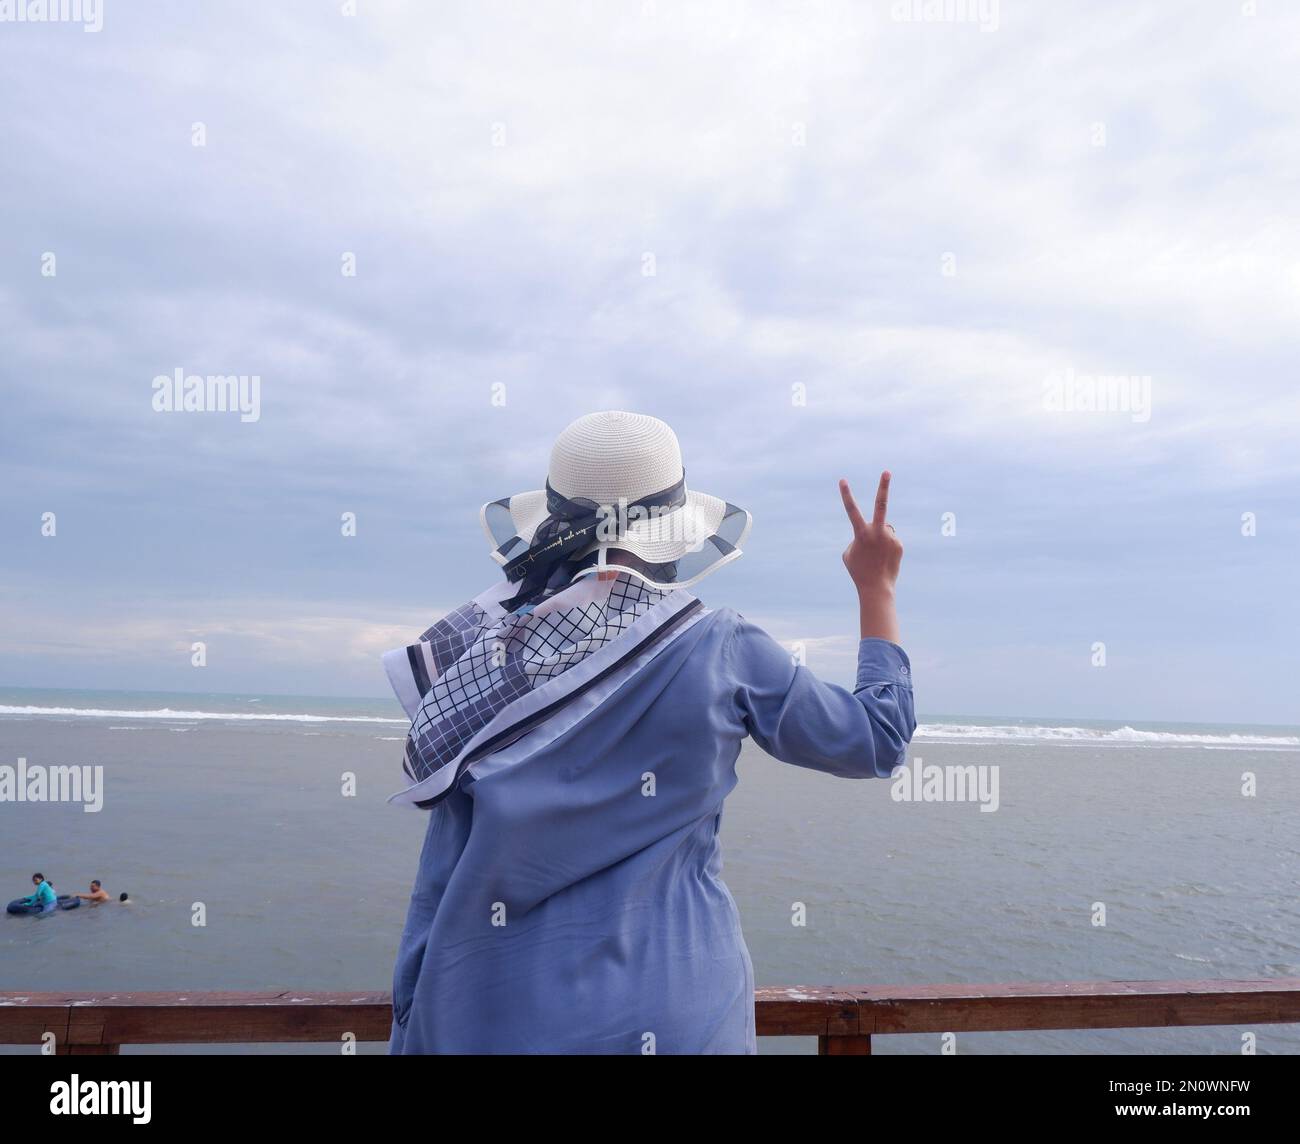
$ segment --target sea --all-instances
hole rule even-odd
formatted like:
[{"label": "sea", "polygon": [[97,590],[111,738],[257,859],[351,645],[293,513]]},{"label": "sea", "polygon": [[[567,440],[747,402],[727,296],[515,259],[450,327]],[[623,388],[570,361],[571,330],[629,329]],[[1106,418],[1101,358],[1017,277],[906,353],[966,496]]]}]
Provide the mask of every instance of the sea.
[{"label": "sea", "polygon": [[[739,907],[758,985],[790,987],[1093,980],[1252,979],[1300,976],[1300,727],[925,716],[909,751],[909,771],[897,779],[845,780],[776,761],[747,741],[722,818],[723,876]],[[385,802],[406,785],[400,763],[407,722],[394,701],[290,696],[0,689],[0,767],[101,766],[102,809],[71,803],[0,802],[0,901],[27,894],[38,869],[64,894],[100,878],[113,903],[40,917],[0,917],[0,990],[387,990],[427,813]],[[958,1034],[958,1054],[1238,1054],[1251,1033],[1257,1053],[1300,1053],[1300,1025]],[[941,1034],[876,1036],[874,1053],[939,1054]],[[814,1053],[812,1038],[759,1038],[761,1053]],[[251,1051],[339,1052],[337,1046],[259,1046]],[[165,1047],[165,1052],[244,1052],[239,1046]],[[0,1046],[0,1053],[36,1051],[34,1046]]]}]

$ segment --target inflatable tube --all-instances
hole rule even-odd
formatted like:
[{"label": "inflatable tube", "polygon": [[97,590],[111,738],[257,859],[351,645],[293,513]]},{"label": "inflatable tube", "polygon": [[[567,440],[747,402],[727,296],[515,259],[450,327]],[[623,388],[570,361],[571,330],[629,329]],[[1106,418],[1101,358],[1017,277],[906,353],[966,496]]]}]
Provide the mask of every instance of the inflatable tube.
[{"label": "inflatable tube", "polygon": [[54,903],[44,906],[26,903],[24,899],[17,899],[9,903],[6,908],[7,913],[13,915],[27,916],[53,912],[57,909],[62,910],[68,910],[78,908],[82,901],[74,895],[60,895]]}]

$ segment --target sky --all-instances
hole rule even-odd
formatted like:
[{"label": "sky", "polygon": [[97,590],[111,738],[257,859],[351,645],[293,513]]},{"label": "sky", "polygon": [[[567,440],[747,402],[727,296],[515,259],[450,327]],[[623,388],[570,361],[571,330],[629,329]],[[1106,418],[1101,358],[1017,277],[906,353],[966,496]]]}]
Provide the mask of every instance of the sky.
[{"label": "sky", "polygon": [[[573,418],[602,408],[646,412],[670,422],[681,440],[689,485],[747,507],[755,518],[745,555],[694,589],[709,607],[731,606],[793,647],[826,679],[849,684],[857,645],[855,596],[839,559],[850,535],[835,484],[844,475],[866,501],[882,468],[894,473],[890,515],[906,548],[897,597],[921,713],[1298,724],[1300,328],[1300,7],[1275,0],[1156,3],[592,3],[104,2],[93,22],[0,22],[0,686],[379,696],[387,693],[378,658],[499,577],[477,519],[481,503],[543,484],[551,440]],[[174,372],[258,377],[258,413],[155,410],[154,379]]]}]

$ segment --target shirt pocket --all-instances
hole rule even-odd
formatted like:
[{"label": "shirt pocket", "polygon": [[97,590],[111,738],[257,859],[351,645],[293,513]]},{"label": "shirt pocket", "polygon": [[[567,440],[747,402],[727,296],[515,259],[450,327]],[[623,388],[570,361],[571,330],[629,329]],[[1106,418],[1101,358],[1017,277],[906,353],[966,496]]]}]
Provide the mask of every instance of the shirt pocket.
[{"label": "shirt pocket", "polygon": [[410,905],[406,924],[401,938],[394,968],[392,988],[393,998],[393,1018],[400,1027],[405,1028],[413,1003],[436,910],[437,904],[413,898]]},{"label": "shirt pocket", "polygon": [[409,900],[406,920],[400,940],[393,975],[393,1018],[404,1029],[410,1011],[432,928],[445,886],[445,878],[441,876],[435,858],[439,837],[443,830],[448,812],[447,804],[443,803],[432,810],[417,868],[416,878]]}]

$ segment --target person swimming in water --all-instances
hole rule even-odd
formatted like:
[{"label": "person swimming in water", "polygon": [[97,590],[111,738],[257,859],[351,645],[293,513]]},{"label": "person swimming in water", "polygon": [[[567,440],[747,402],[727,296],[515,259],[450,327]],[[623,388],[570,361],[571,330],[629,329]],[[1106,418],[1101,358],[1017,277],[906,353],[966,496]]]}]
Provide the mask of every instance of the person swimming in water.
[{"label": "person swimming in water", "polygon": [[97,879],[90,881],[90,893],[86,894],[79,893],[74,896],[80,899],[91,902],[100,902],[111,901],[110,896],[107,892],[103,890],[101,881]]},{"label": "person swimming in water", "polygon": [[38,872],[32,875],[32,880],[37,889],[34,893],[20,900],[25,906],[38,906],[44,909],[52,909],[57,903],[57,898],[52,884],[45,879],[44,875]]}]

